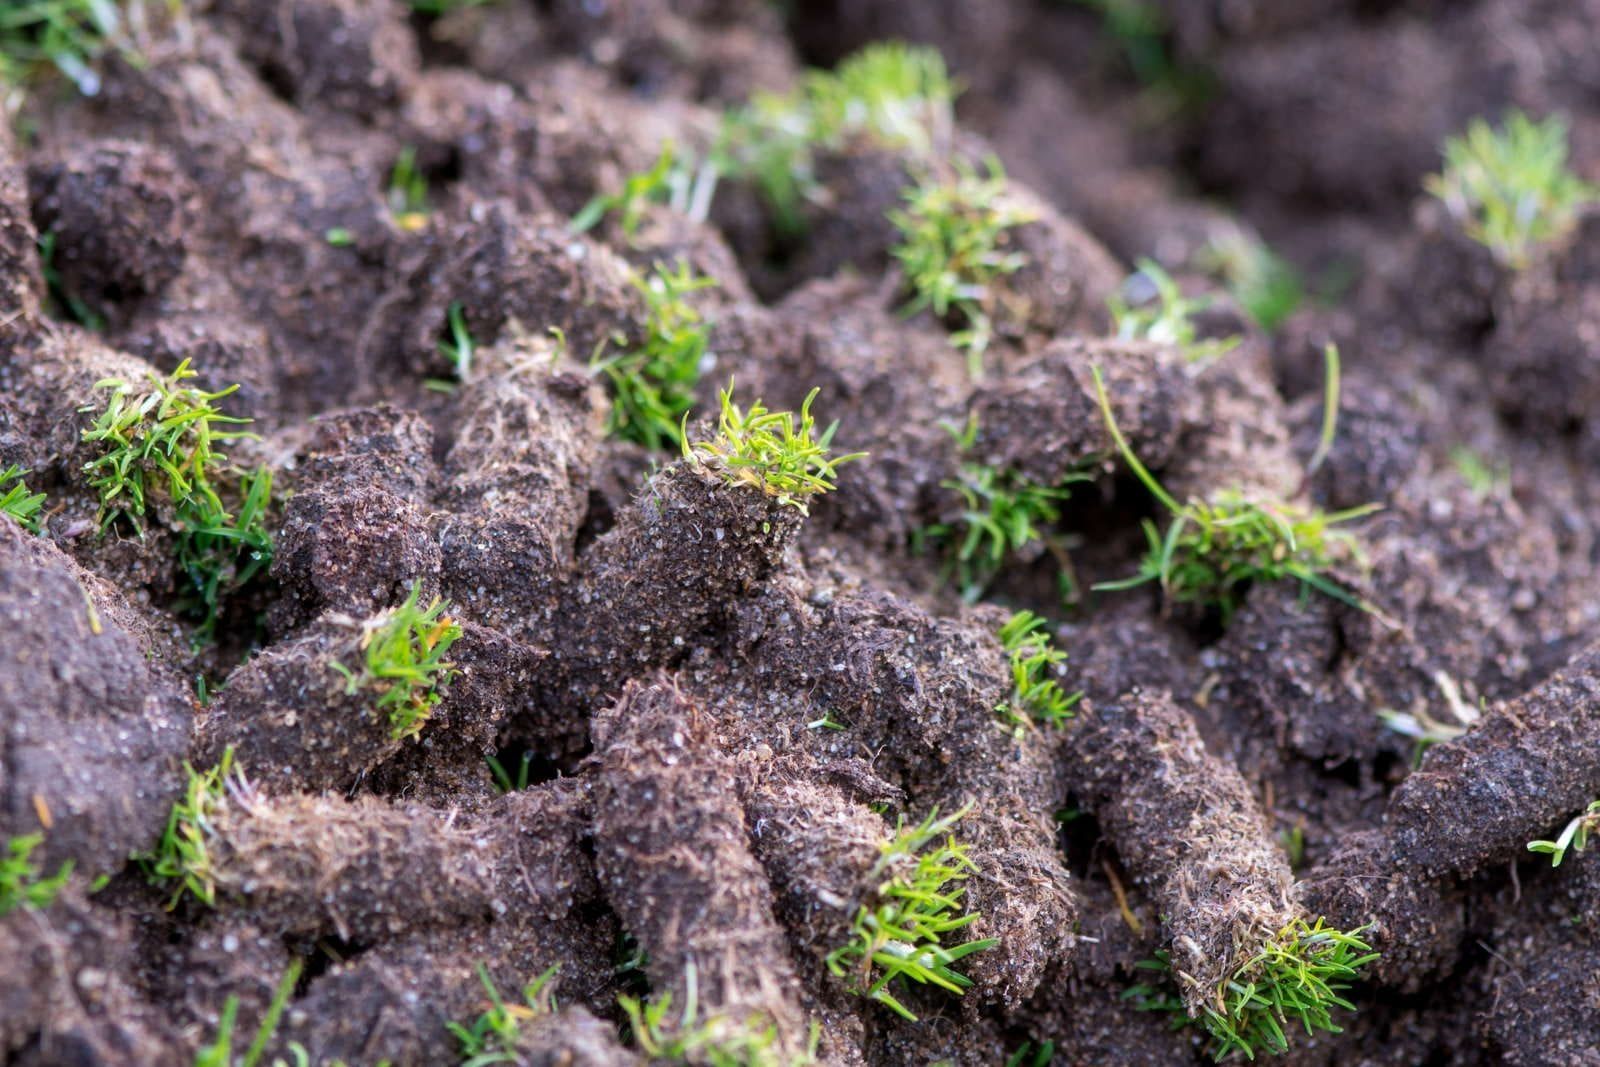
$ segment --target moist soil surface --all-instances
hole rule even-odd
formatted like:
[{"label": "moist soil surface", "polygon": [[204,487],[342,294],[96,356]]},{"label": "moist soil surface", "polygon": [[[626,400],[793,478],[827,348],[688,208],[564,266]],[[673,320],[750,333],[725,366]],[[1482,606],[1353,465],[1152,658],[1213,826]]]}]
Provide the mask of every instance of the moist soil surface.
[{"label": "moist soil surface", "polygon": [[[55,898],[0,914],[0,1064],[192,1064],[232,1020],[236,1057],[262,1027],[268,1063],[454,1065],[470,1055],[451,1030],[492,1007],[486,979],[517,1008],[501,1061],[528,1064],[1178,1064],[1210,1062],[1215,1048],[1194,1018],[1280,928],[1320,918],[1379,952],[1315,1035],[1286,1022],[1291,1064],[1600,1064],[1600,856],[1532,854],[1600,791],[1600,208],[1508,268],[1423,189],[1446,137],[1513,107],[1568,122],[1573,171],[1600,180],[1600,4],[1590,0],[1150,0],[1155,33],[1110,32],[1104,3],[694,0],[505,0],[440,12],[391,0],[200,0],[172,12],[146,2],[128,40],[96,59],[97,92],[43,74],[12,95],[0,145],[0,460],[47,497],[35,532],[0,516],[0,839],[37,835],[35,877],[72,867]],[[1019,268],[999,280],[980,374],[951,340],[960,315],[909,314],[892,214],[929,160],[903,146],[853,141],[818,149],[798,225],[778,225],[750,181],[725,176],[709,205],[648,202],[579,233],[570,218],[675,147],[708,153],[723,113],[885,39],[937,49],[963,89],[934,158],[1005,164]],[[139,525],[103,513],[89,474],[107,378],[142,385],[186,363],[225,414],[252,420],[216,476],[271,470],[270,567],[231,566],[209,623],[183,568],[184,524],[158,499]],[[618,436],[605,354],[645,345],[654,326],[641,272],[678,263],[716,283],[688,295],[708,330],[687,432],[707,435],[723,385],[781,412],[813,400],[835,453],[866,451],[803,509],[721,468]],[[1161,508],[1117,455],[1096,391],[1097,371],[1120,432],[1178,501],[1232,491],[1361,515],[1324,591],[1292,580],[1244,582],[1226,610],[1093,586],[1135,574]],[[947,831],[956,944],[993,942],[952,964],[958,985],[890,985],[901,1011],[859,994],[875,973],[836,959],[904,864],[884,851],[898,831],[959,813]],[[429,715],[400,732],[357,682],[372,630],[414,590],[460,626]],[[983,471],[1008,484],[1063,489],[1041,530],[978,580],[951,561]],[[1200,336],[1238,342],[1199,362],[1177,344],[1119,335],[1107,298],[1140,299],[1143,259],[1159,262],[1197,303]],[[1046,670],[1077,702],[1059,724],[1023,716],[1001,625],[1026,608],[1066,659]],[[1218,248],[1272,247],[1304,280],[1298,307],[1265,330],[1216,270]],[[223,763],[186,891],[149,859],[193,776]],[[1335,437],[1320,461],[1327,345],[1343,355]],[[618,998],[668,1005],[652,1038]],[[524,1010],[522,988],[553,967],[556,977]],[[724,1043],[671,1051],[698,1026]]]}]

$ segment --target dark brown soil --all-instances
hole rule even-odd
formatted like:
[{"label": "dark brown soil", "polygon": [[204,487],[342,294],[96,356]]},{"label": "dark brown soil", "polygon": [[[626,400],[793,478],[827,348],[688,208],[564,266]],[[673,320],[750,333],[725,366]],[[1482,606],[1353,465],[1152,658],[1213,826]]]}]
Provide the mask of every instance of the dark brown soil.
[{"label": "dark brown soil", "polygon": [[[1208,1062],[1204,1036],[1124,996],[1163,955],[1179,1013],[1196,1014],[1273,933],[1301,917],[1363,933],[1378,953],[1329,1033],[1292,1035],[1286,1063],[1600,1065],[1600,850],[1532,856],[1600,791],[1600,207],[1512,272],[1422,190],[1444,137],[1511,107],[1568,119],[1575,171],[1600,181],[1600,3],[1593,0],[1155,0],[1163,77],[1142,81],[1092,3],[859,0],[497,0],[435,16],[399,0],[195,0],[140,27],[137,48],[105,54],[93,97],[47,76],[15,94],[0,128],[0,459],[48,497],[39,535],[0,515],[0,840],[39,833],[38,870],[73,869],[54,903],[0,914],[0,1065],[190,1065],[235,1002],[241,1052],[293,961],[304,966],[268,1049],[286,1063],[436,1065],[466,1058],[448,1027],[477,1015],[557,965],[554,1008],[524,1018],[506,1063],[575,1066],[714,1061],[649,1054],[618,998],[638,997],[767,1038],[766,1064],[1030,1066],[1017,1052],[1052,1041],[1056,1065]],[[699,218],[659,204],[576,234],[568,219],[674,146],[708,147],[722,111],[886,38],[937,47],[964,88],[942,157],[1005,163],[1023,268],[994,284],[994,340],[976,379],[933,314],[908,315],[890,218],[928,163],[908,150],[858,139],[819,151],[799,233],[777,227],[751,184],[726,179]],[[271,567],[226,599],[211,640],[197,641],[173,513],[102,530],[84,439],[103,378],[140,382],[187,362],[259,436],[228,445],[233,465],[274,471]],[[634,274],[678,261],[717,284],[692,298],[712,327],[689,427],[713,417],[719,386],[792,410],[811,392],[837,452],[866,451],[806,513],[706,466],[605,435],[612,395],[590,358],[640,344],[650,313]],[[1096,397],[1095,367],[1128,444],[1179,500],[1232,489],[1335,509],[1382,505],[1353,527],[1363,552],[1334,576],[1372,611],[1285,583],[1252,585],[1231,617],[1165,603],[1158,589],[1088,592],[1135,570],[1158,506],[1117,457]],[[977,917],[945,941],[995,940],[957,966],[971,988],[891,987],[916,1022],[852,992],[829,958],[888,884],[883,849],[900,828],[964,809],[954,831],[972,865],[957,908]],[[364,656],[367,623],[412,593],[449,600],[455,675],[419,732],[404,736],[339,672]],[[927,530],[962,520],[964,463],[1071,490],[1046,541],[1012,556],[975,603],[964,602]],[[1107,303],[1145,256],[1212,303],[1198,325],[1239,345],[1203,367],[1169,344],[1116,337]],[[1018,609],[1042,613],[1080,703],[1059,730],[1003,720],[1015,680],[996,631]],[[149,860],[187,777],[231,755],[237,767],[205,829],[213,906],[152,879]],[[1265,239],[1299,269],[1312,296],[1268,334],[1203,269],[1206,248],[1241,234]],[[1317,470],[1325,343],[1344,355],[1336,442]],[[394,211],[387,184],[403,157],[428,179],[425,212]],[[440,347],[456,305],[477,346],[460,381]],[[1392,719],[1455,721],[1472,727],[1423,751]]]}]

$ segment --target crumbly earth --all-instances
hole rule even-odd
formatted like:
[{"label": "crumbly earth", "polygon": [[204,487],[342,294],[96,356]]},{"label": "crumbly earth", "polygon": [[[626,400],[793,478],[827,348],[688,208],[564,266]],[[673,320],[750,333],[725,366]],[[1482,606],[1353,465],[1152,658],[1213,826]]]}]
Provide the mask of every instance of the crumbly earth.
[{"label": "crumbly earth", "polygon": [[[49,77],[12,96],[0,134],[0,471],[15,463],[47,498],[39,535],[0,519],[0,841],[39,833],[38,870],[73,869],[54,903],[0,914],[0,1065],[191,1065],[233,1003],[242,1051],[293,960],[305,966],[268,1047],[286,1063],[434,1065],[466,1058],[451,1030],[556,966],[553,1005],[525,1017],[506,1055],[526,1066],[678,1063],[633,1032],[619,996],[662,1005],[666,1038],[695,1021],[766,1041],[765,1064],[922,1065],[1075,1064],[1206,1063],[1204,1036],[1124,996],[1165,953],[1178,1013],[1197,1014],[1265,939],[1298,917],[1358,929],[1379,953],[1329,1033],[1290,1035],[1294,1065],[1600,1064],[1600,852],[1530,855],[1600,792],[1600,208],[1511,272],[1422,189],[1443,137],[1510,107],[1568,118],[1575,171],[1600,181],[1600,0],[1149,0],[1167,31],[1155,43],[1107,35],[1097,4],[875,0],[783,5],[756,0],[498,0],[439,14],[401,0],[198,0],[139,21],[89,97]],[[724,110],[887,38],[938,48],[964,88],[941,154],[1006,167],[1021,269],[994,282],[994,337],[977,378],[949,337],[960,316],[909,315],[889,217],[929,164],[910,149],[855,138],[817,152],[799,231],[778,228],[752,184],[725,179],[706,211],[655,204],[574,233],[570,217],[675,146],[706,150]],[[271,568],[225,599],[212,641],[197,644],[171,507],[103,528],[82,438],[110,378],[140,384],[185,362],[257,436],[228,443],[230,467],[274,471]],[[809,394],[838,452],[866,451],[806,513],[709,465],[606,436],[612,391],[594,361],[643,343],[650,311],[634,272],[680,263],[717,284],[690,296],[711,327],[688,429],[703,434],[724,385],[785,411]],[[1334,508],[1382,505],[1351,528],[1363,549],[1333,576],[1372,611],[1282,583],[1250,586],[1232,618],[1166,603],[1158,589],[1092,591],[1135,572],[1159,505],[1117,457],[1096,397],[1096,368],[1127,443],[1178,500],[1234,489]],[[976,917],[945,941],[995,940],[956,966],[971,988],[891,987],[916,1022],[859,996],[828,961],[889,887],[882,850],[898,829],[955,811],[970,870],[955,910]],[[451,603],[454,676],[419,732],[402,738],[336,667],[360,664],[366,625],[415,591]],[[1069,492],[1052,527],[966,603],[932,529],[964,520],[958,479],[975,464]],[[1146,256],[1210,304],[1196,325],[1237,347],[1202,366],[1170,344],[1115,336],[1107,302]],[[187,778],[231,753],[236,767],[202,829],[213,906],[152,879],[148,860]],[[1018,694],[997,630],[1019,608],[1040,612],[1068,662],[1052,676],[1083,699],[1059,729],[1005,717]],[[1221,285],[1207,250],[1261,237],[1300,269],[1309,297],[1269,333]],[[1327,343],[1344,355],[1337,438],[1316,470]],[[1390,725],[1397,715],[1471,729],[1425,749]],[[390,175],[403,158],[427,181],[426,204],[391,203]],[[476,344],[459,376],[443,348],[454,307]]]}]

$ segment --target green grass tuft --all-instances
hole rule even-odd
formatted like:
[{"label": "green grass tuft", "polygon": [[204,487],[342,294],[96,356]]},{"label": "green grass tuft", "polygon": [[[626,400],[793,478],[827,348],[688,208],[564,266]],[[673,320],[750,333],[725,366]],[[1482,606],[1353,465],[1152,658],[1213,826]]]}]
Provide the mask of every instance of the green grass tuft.
[{"label": "green grass tuft", "polygon": [[46,312],[54,317],[76,323],[93,332],[103,332],[107,324],[104,318],[76,294],[68,289],[55,262],[56,248],[58,237],[53,229],[40,235],[37,242],[42,274],[47,290]]},{"label": "green grass tuft", "polygon": [[[22,478],[28,472],[13,464],[0,471],[0,513],[10,518],[26,530],[36,534],[40,532],[38,516],[47,497],[42,493],[30,493]],[[9,482],[15,483],[6,488]]]},{"label": "green grass tuft", "polygon": [[[232,429],[251,420],[224,415],[214,402],[235,392],[237,385],[214,393],[181,384],[196,375],[186,359],[169,376],[149,375],[150,387],[142,392],[121,379],[104,379],[95,386],[109,393],[92,426],[81,433],[84,441],[97,444],[102,454],[83,468],[99,498],[99,520],[102,534],[123,518],[142,536],[142,520],[161,503],[171,507],[170,523],[178,535],[178,562],[189,583],[177,605],[198,619],[197,641],[207,641],[214,630],[222,600],[265,571],[273,556],[273,540],[265,524],[271,501],[272,475],[265,467],[249,474],[232,469],[218,446],[255,435]],[[228,510],[223,493],[238,497],[237,512]],[[92,413],[97,408],[90,404],[79,410]]]},{"label": "green grass tuft", "polygon": [[[257,1067],[278,1027],[302,972],[303,961],[293,959],[276,987],[274,995],[250,1045],[242,1056],[235,1060],[232,1048],[238,1008],[237,996],[228,995],[219,1020],[217,1036],[210,1044],[199,1050],[194,1061],[195,1067]],[[309,1067],[309,1054],[298,1043],[290,1042],[289,1051],[297,1067]],[[275,1059],[272,1067],[283,1067],[285,1060]]]},{"label": "green grass tuft", "polygon": [[990,157],[987,176],[981,176],[958,162],[956,175],[949,180],[930,177],[905,191],[906,207],[888,215],[901,237],[891,252],[901,266],[912,296],[902,311],[909,316],[928,309],[942,321],[954,316],[959,325],[951,338],[956,347],[967,353],[971,375],[981,374],[983,355],[993,338],[993,314],[996,302],[995,283],[1026,265],[1024,253],[1006,250],[1010,230],[1034,220],[1035,215],[1007,202],[1007,179],[998,161]]},{"label": "green grass tuft", "polygon": [[594,228],[608,215],[616,213],[624,240],[633,247],[647,205],[653,203],[665,205],[682,215],[702,222],[708,213],[718,174],[713,162],[698,163],[692,154],[680,153],[670,141],[664,144],[654,164],[647,170],[635,173],[625,178],[621,189],[614,193],[596,195],[572,218],[570,227],[574,233],[584,233]]},{"label": "green grass tuft", "polygon": [[520,1003],[506,1001],[496,987],[484,965],[480,963],[476,969],[491,1004],[470,1025],[454,1022],[446,1024],[447,1029],[460,1045],[461,1067],[488,1067],[495,1064],[521,1062],[517,1047],[522,1023],[551,1014],[557,1009],[553,988],[561,965],[553,965],[524,987]]},{"label": "green grass tuft", "polygon": [[[1056,485],[1039,484],[1013,471],[999,469],[971,459],[961,462],[957,478],[943,481],[942,486],[961,495],[963,508],[958,522],[933,524],[916,532],[916,542],[944,546],[950,560],[949,568],[967,602],[978,601],[1009,560],[1041,543],[1062,560],[1063,600],[1076,599],[1070,567],[1050,528],[1060,520],[1062,503],[1070,497],[1070,484],[1092,480],[1087,474],[1073,472]],[[963,455],[972,453],[980,430],[976,418],[970,418],[963,430],[950,429]]]},{"label": "green grass tuft", "polygon": [[759,93],[745,106],[726,114],[710,159],[718,174],[752,182],[764,196],[779,234],[792,237],[803,228],[802,206],[819,195],[813,156],[817,149],[840,150],[856,139],[926,157],[948,140],[956,91],[941,57],[936,50],[893,42],[874,44],[843,60],[834,70],[809,71],[799,88],[786,95]]},{"label": "green grass tuft", "polygon": [[[103,532],[119,518],[126,518],[138,532],[141,520],[160,496],[180,510],[201,498],[216,511],[224,510],[210,478],[227,460],[217,447],[223,443],[255,436],[229,427],[246,424],[251,420],[224,415],[214,402],[235,392],[237,385],[214,393],[181,384],[197,375],[185,359],[170,375],[149,374],[150,389],[139,393],[133,384],[119,379],[103,379],[94,386],[109,393],[92,426],[82,432],[82,440],[99,445],[103,454],[83,467],[99,497],[99,521]],[[80,412],[96,412],[95,405],[85,405]]]},{"label": "green grass tuft", "polygon": [[233,747],[229,746],[216,766],[202,773],[186,762],[184,768],[187,778],[184,797],[173,806],[163,833],[152,851],[135,857],[142,863],[154,883],[175,883],[167,905],[169,910],[176,907],[186,892],[207,906],[215,906],[216,885],[209,847],[216,818],[226,809],[228,785],[233,771]]},{"label": "green grass tuft", "polygon": [[1202,269],[1225,284],[1238,304],[1261,329],[1269,333],[1276,331],[1306,301],[1305,285],[1295,268],[1266,245],[1239,232],[1234,232],[1212,242],[1197,258]]},{"label": "green grass tuft", "polygon": [[1142,277],[1155,289],[1154,299],[1142,301],[1137,305],[1129,304],[1120,292],[1106,300],[1115,324],[1117,338],[1125,340],[1147,340],[1176,347],[1187,361],[1193,363],[1207,362],[1227,353],[1241,343],[1238,336],[1200,341],[1193,317],[1213,305],[1210,298],[1186,298],[1173,278],[1153,260],[1140,259],[1136,273],[1128,279],[1125,289]]},{"label": "green grass tuft", "polygon": [[807,515],[809,498],[833,490],[838,467],[865,457],[865,452],[831,458],[828,451],[837,422],[818,435],[809,408],[820,390],[814,388],[804,400],[797,418],[793,412],[769,412],[758,400],[745,412],[734,403],[731,386],[719,392],[720,410],[717,432],[712,439],[691,442],[686,432],[683,437],[683,454],[688,461],[718,469],[729,484],[752,486]]},{"label": "green grass tuft", "polygon": [[404,231],[415,232],[426,226],[429,216],[429,183],[427,177],[417,166],[415,147],[405,146],[399,152],[391,170],[386,191],[387,206],[396,225]]},{"label": "green grass tuft", "polygon": [[1472,121],[1464,134],[1445,140],[1443,172],[1426,178],[1425,190],[1441,200],[1473,239],[1487,246],[1502,263],[1516,270],[1526,266],[1536,247],[1563,236],[1574,223],[1580,208],[1600,197],[1600,188],[1577,177],[1568,168],[1568,127],[1559,115],[1536,122],[1520,111],[1510,111],[1497,130],[1481,119]]},{"label": "green grass tuft", "polygon": [[1569,849],[1580,853],[1586,850],[1589,834],[1600,827],[1600,799],[1589,804],[1587,808],[1572,819],[1554,841],[1538,840],[1529,842],[1527,846],[1528,851],[1551,855],[1551,865],[1555,867],[1560,865]]},{"label": "green grass tuft", "polygon": [[1073,715],[1073,709],[1082,697],[1082,692],[1066,693],[1054,676],[1067,659],[1067,653],[1051,646],[1045,619],[1025,610],[1015,613],[998,632],[998,638],[1008,655],[1013,686],[1011,696],[996,709],[1004,721],[1020,729],[1033,724],[1060,729]]},{"label": "green grass tuft", "polygon": [[43,835],[38,833],[11,837],[7,842],[4,853],[0,855],[0,917],[20,908],[36,910],[50,906],[67,883],[74,865],[70,860],[64,862],[55,874],[47,876],[42,875],[39,864],[31,859],[32,854],[43,841]]},{"label": "green grass tuft", "polygon": [[265,521],[270,510],[273,479],[271,470],[264,467],[239,476],[240,503],[236,515],[212,506],[207,498],[199,498],[194,507],[183,514],[183,526],[177,546],[178,564],[189,580],[189,590],[178,598],[177,608],[200,621],[195,633],[196,642],[205,643],[212,639],[224,599],[239,591],[268,569],[274,553],[274,541]]},{"label": "green grass tuft", "polygon": [[46,68],[53,67],[74,83],[83,95],[92,96],[99,92],[100,79],[93,66],[111,47],[127,47],[123,14],[116,0],[10,0],[0,11],[0,82],[21,86],[36,78]]},{"label": "green grass tuft", "polygon": [[[1313,924],[1297,917],[1266,942],[1258,953],[1238,968],[1216,992],[1214,1004],[1206,1004],[1197,1020],[1189,1017],[1181,1000],[1168,989],[1141,983],[1125,991],[1124,998],[1133,1000],[1140,1009],[1167,1012],[1175,1029],[1197,1023],[1211,1036],[1210,1052],[1219,1062],[1236,1051],[1252,1061],[1258,1053],[1280,1054],[1288,1050],[1293,1027],[1300,1026],[1307,1035],[1343,1032],[1332,1018],[1333,1009],[1356,1010],[1342,995],[1363,967],[1379,957],[1361,937],[1364,927],[1346,933],[1328,927],[1320,917]],[[1170,965],[1164,952],[1157,959],[1140,963],[1139,968],[1170,974]]]},{"label": "green grass tuft", "polygon": [[687,990],[683,1011],[674,1014],[670,993],[649,1000],[621,994],[617,1000],[627,1017],[634,1045],[655,1064],[692,1064],[707,1067],[807,1067],[815,1062],[815,1047],[821,1031],[813,1025],[811,1048],[799,1056],[783,1051],[775,1024],[758,1012],[742,1019],[724,1015],[701,1017],[698,1000],[696,967],[691,961],[685,972]]},{"label": "green grass tuft", "polygon": [[890,993],[889,984],[901,979],[935,986],[959,996],[973,983],[952,966],[965,957],[999,944],[995,939],[973,940],[947,948],[942,942],[951,934],[965,929],[981,917],[976,911],[958,915],[965,889],[960,886],[976,868],[950,830],[970,809],[965,807],[941,819],[935,808],[921,824],[907,828],[902,819],[893,838],[881,844],[881,853],[868,878],[875,883],[874,899],[861,905],[853,923],[851,940],[828,953],[825,963],[834,975],[847,979],[850,992],[878,1002],[912,1022],[917,1017]]},{"label": "green grass tuft", "polygon": [[421,583],[416,582],[403,604],[363,622],[360,646],[364,656],[358,671],[336,661],[329,665],[346,679],[346,694],[353,695],[364,690],[377,694],[376,711],[387,719],[391,738],[399,741],[419,733],[443,697],[443,691],[458,672],[444,657],[463,630],[447,613],[449,605],[435,596],[426,609],[420,607]]},{"label": "green grass tuft", "polygon": [[470,377],[477,345],[466,323],[464,306],[459,301],[450,303],[447,313],[447,335],[439,344],[439,350],[449,363],[458,381],[465,382]]},{"label": "green grass tuft", "polygon": [[633,283],[647,302],[646,336],[640,346],[594,362],[594,366],[608,377],[613,400],[607,421],[607,433],[658,450],[683,446],[683,423],[694,402],[695,391],[706,365],[710,326],[686,297],[716,284],[712,279],[695,276],[682,261],[672,272],[657,264],[648,277],[633,276]]},{"label": "green grass tuft", "polygon": [[1168,602],[1217,609],[1225,626],[1232,619],[1252,583],[1292,579],[1313,590],[1363,610],[1373,610],[1367,602],[1335,582],[1327,573],[1339,563],[1362,560],[1359,543],[1352,533],[1335,528],[1378,511],[1378,505],[1365,505],[1330,513],[1311,506],[1290,501],[1258,500],[1234,490],[1219,490],[1208,500],[1193,499],[1181,505],[1137,458],[1116,423],[1098,366],[1092,369],[1101,410],[1116,447],[1135,476],[1168,511],[1172,518],[1164,534],[1152,520],[1143,524],[1149,546],[1136,575],[1122,580],[1096,584],[1095,589],[1120,590],[1157,582]]}]

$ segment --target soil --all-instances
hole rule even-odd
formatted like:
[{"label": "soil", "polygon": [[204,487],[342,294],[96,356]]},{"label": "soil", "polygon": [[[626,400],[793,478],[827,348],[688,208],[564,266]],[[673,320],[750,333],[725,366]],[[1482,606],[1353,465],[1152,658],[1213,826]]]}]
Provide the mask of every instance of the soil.
[{"label": "soil", "polygon": [[[54,903],[0,915],[0,1065],[190,1065],[233,1000],[244,1046],[293,960],[305,965],[268,1050],[349,1067],[460,1063],[450,1031],[488,1008],[482,974],[510,996],[556,964],[555,1010],[522,1023],[518,1064],[646,1064],[619,995],[771,1028],[770,1063],[995,1065],[1051,1041],[1056,1064],[1208,1063],[1205,1041],[1123,995],[1164,952],[1180,1007],[1194,1013],[1263,940],[1298,917],[1359,929],[1381,956],[1350,991],[1341,1032],[1291,1036],[1294,1065],[1600,1064],[1600,852],[1530,855],[1600,792],[1600,207],[1513,273],[1422,190],[1444,137],[1510,107],[1567,117],[1576,172],[1600,181],[1600,4],[1590,0],[1153,0],[1170,81],[1144,85],[1090,3],[698,0],[500,0],[436,16],[395,0],[198,0],[140,26],[136,51],[107,53],[95,96],[48,77],[15,96],[0,132],[0,459],[48,497],[39,535],[0,519],[0,840],[40,832],[40,870],[73,869]],[[888,215],[922,165],[907,149],[851,142],[820,152],[800,234],[776,230],[752,186],[726,180],[705,220],[650,204],[631,233],[613,218],[579,235],[569,217],[674,145],[708,146],[720,111],[886,38],[939,48],[963,87],[950,156],[1005,163],[1025,267],[997,284],[994,340],[977,379],[931,313],[907,317]],[[227,598],[211,641],[195,641],[171,514],[102,532],[83,437],[103,378],[143,381],[187,362],[258,437],[229,443],[232,463],[274,471],[271,570]],[[590,355],[640,341],[649,311],[632,272],[679,259],[717,285],[694,295],[712,330],[690,429],[732,379],[742,400],[796,410],[810,391],[838,451],[866,451],[806,513],[698,464],[605,436],[608,388]],[[1095,393],[1095,367],[1130,446],[1179,500],[1233,488],[1336,508],[1383,505],[1352,528],[1364,551],[1338,578],[1374,611],[1281,583],[1252,585],[1233,616],[1169,608],[1156,590],[1088,592],[1135,570],[1158,506],[1117,460]],[[916,1023],[851,992],[826,961],[879,890],[881,848],[900,826],[963,809],[965,939],[997,942],[960,962],[966,994],[894,986]],[[962,516],[951,481],[975,462],[1050,486],[1076,476],[1045,550],[1020,554],[969,604],[920,532]],[[415,590],[450,601],[455,675],[420,733],[399,737],[332,665],[359,662],[364,623]],[[1213,303],[1200,326],[1239,345],[1200,370],[1169,344],[1114,338],[1107,302],[1146,256]],[[186,782],[231,749],[239,770],[207,831],[214,907],[152,882],[145,862]],[[1020,608],[1048,617],[1076,714],[1058,730],[1002,722],[1014,681],[996,630]],[[1309,299],[1268,334],[1201,267],[1206,247],[1240,234],[1263,238],[1307,278]],[[1316,471],[1326,343],[1344,355],[1336,444]],[[1472,728],[1423,751],[1379,712],[1449,720],[1454,704]],[[391,210],[388,176],[408,150],[429,189],[418,219]],[[461,381],[439,347],[456,304],[477,346]]]}]

